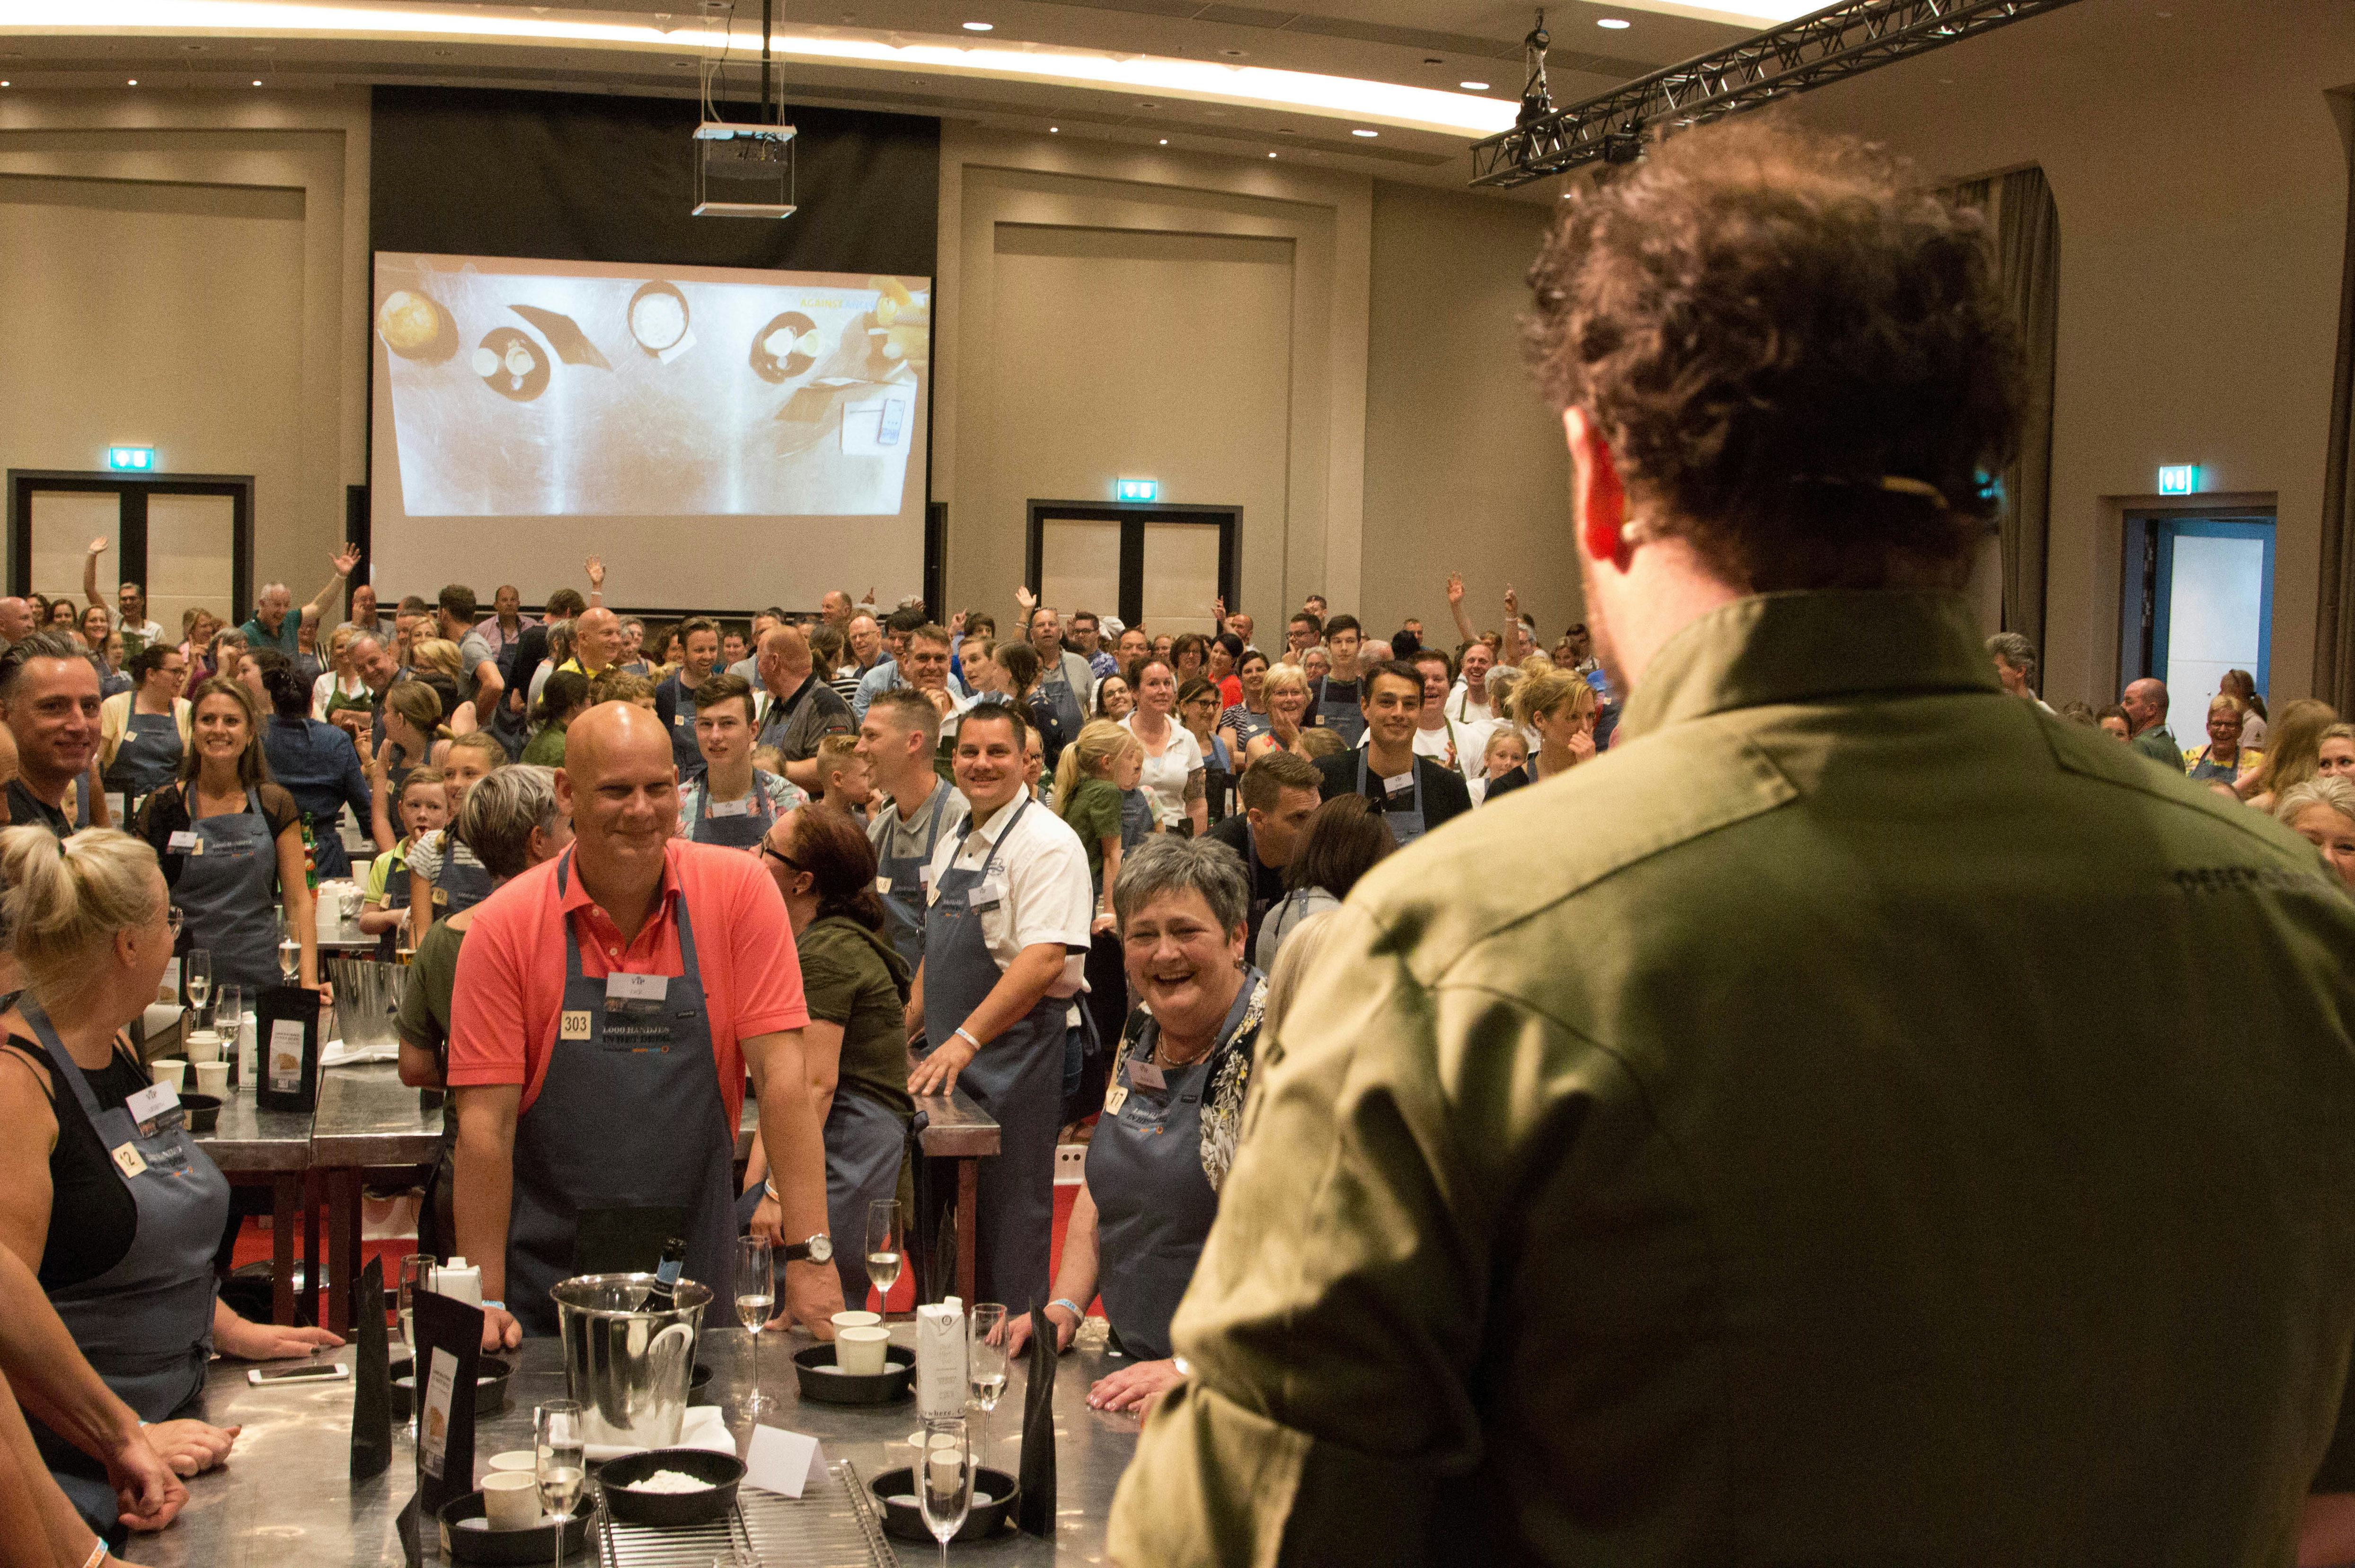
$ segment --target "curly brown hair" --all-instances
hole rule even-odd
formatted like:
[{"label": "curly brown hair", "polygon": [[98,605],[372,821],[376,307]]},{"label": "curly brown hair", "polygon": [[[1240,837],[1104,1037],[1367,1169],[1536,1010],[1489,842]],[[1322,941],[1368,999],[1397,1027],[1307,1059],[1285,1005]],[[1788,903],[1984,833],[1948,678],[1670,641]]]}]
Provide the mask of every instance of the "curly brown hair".
[{"label": "curly brown hair", "polygon": [[1905,165],[1861,142],[1807,132],[1767,116],[1670,137],[1645,164],[1567,202],[1529,277],[1536,302],[1524,321],[1525,341],[1543,391],[1558,409],[1582,408],[1610,448],[1635,517],[1655,535],[1685,538],[1710,570],[1745,592],[1817,588],[1959,587],[2001,501],[1990,480],[2013,456],[2024,386],[2021,350],[1998,286],[1983,218],[1920,186]]}]

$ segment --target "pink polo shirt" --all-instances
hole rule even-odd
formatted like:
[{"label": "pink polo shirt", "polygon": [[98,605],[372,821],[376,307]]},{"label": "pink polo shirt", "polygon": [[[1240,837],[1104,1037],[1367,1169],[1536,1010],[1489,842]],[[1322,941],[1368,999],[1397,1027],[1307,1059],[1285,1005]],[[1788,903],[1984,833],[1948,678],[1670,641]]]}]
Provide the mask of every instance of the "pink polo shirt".
[{"label": "pink polo shirt", "polygon": [[564,857],[538,865],[509,882],[476,908],[462,945],[453,991],[447,1080],[451,1086],[523,1085],[522,1108],[528,1110],[540,1090],[559,1022],[566,969],[565,922],[579,935],[583,976],[601,981],[611,972],[680,976],[684,971],[676,911],[681,895],[691,916],[728,1128],[739,1126],[745,1078],[741,1040],[805,1026],[808,1020],[795,946],[782,897],[758,856],[674,838],[666,843],[664,885],[656,913],[626,946],[608,916],[590,900],[575,870],[560,895],[555,873]]}]

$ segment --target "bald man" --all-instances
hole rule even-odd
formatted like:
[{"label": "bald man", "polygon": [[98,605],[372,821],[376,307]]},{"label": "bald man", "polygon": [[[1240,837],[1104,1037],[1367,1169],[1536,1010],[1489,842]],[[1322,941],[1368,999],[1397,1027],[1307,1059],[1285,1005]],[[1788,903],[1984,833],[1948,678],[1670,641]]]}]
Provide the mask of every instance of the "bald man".
[{"label": "bald man", "polygon": [[806,635],[798,628],[779,626],[761,638],[756,662],[765,696],[755,745],[776,747],[783,758],[784,778],[812,794],[820,792],[815,759],[820,744],[830,735],[855,735],[857,727],[849,705],[815,670]]},{"label": "bald man", "polygon": [[0,599],[0,643],[12,645],[30,635],[36,627],[36,617],[29,601],[24,598],[12,596]]},{"label": "bald man", "polygon": [[448,1075],[459,1119],[453,1200],[459,1249],[482,1265],[486,1351],[559,1331],[551,1287],[578,1274],[654,1269],[666,1237],[687,1240],[686,1277],[728,1294],[736,1239],[732,1160],[746,1074],[751,1075],[769,1160],[783,1272],[780,1321],[797,1320],[826,1340],[843,1301],[828,1234],[823,1130],[809,1092],[801,1033],[808,1020],[792,931],[781,895],[756,857],[675,837],[679,790],[668,736],[653,713],[622,702],[593,707],[572,723],[556,790],[577,835],[571,850],[519,875],[474,912],[454,987]]},{"label": "bald man", "polygon": [[2129,717],[2131,747],[2136,750],[2178,772],[2185,772],[2187,767],[2180,746],[2165,724],[2170,699],[2164,683],[2155,678],[2141,678],[2127,684],[2120,704]]},{"label": "bald man", "polygon": [[620,618],[611,609],[600,606],[587,609],[574,620],[572,656],[557,668],[581,673],[592,679],[615,662],[622,648],[623,633]]}]

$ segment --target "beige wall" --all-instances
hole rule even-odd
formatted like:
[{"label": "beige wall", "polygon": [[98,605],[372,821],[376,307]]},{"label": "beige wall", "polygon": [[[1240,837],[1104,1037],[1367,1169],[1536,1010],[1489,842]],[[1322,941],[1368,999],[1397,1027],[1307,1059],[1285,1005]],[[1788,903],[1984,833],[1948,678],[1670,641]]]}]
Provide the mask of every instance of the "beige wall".
[{"label": "beige wall", "polygon": [[1468,610],[1479,630],[1502,627],[1504,590],[1514,587],[1548,645],[1582,609],[1568,520],[1568,464],[1561,431],[1522,368],[1517,321],[1529,298],[1524,278],[1550,214],[1529,205],[1384,182],[1374,192],[1367,397],[1363,619],[1381,635],[1413,615],[1423,620],[1427,641],[1455,643],[1444,588],[1448,571],[1464,573]]},{"label": "beige wall", "polygon": [[[2344,0],[2174,0],[2165,16],[2138,0],[2084,0],[2082,4],[1817,93],[1797,105],[1808,122],[1883,139],[1943,180],[2039,163],[2052,185],[2061,219],[2061,282],[2046,667],[2049,697],[2115,701],[2122,511],[2151,496],[2160,463],[2199,462],[2208,490],[2273,496],[2279,508],[2271,667],[2275,701],[2310,689],[2325,441],[2347,216],[2348,155],[2325,93],[2355,83],[2355,28]],[[2176,694],[2179,717],[2194,694]]]},{"label": "beige wall", "polygon": [[306,599],[328,576],[327,558],[343,535],[344,484],[361,481],[365,387],[367,111],[365,94],[12,94],[0,102],[0,335],[15,374],[0,379],[0,468],[96,470],[109,443],[153,444],[165,471],[253,475],[257,581],[283,577]]}]

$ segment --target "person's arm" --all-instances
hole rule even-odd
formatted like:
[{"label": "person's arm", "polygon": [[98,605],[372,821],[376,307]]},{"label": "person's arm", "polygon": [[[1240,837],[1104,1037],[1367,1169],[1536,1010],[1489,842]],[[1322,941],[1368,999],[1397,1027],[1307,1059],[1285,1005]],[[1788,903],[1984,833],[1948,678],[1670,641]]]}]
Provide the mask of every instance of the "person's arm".
[{"label": "person's arm", "polygon": [[375,796],[356,747],[342,731],[331,731],[345,743],[339,758],[342,764],[341,789],[344,800],[354,809],[357,821],[368,826],[378,853],[389,853],[395,841],[389,831],[389,817],[376,808]]},{"label": "person's arm", "polygon": [[841,1046],[845,1033],[844,1024],[814,1019],[800,1032],[809,1096],[814,1114],[822,1130],[839,1085]]},{"label": "person's arm", "polygon": [[[1043,1311],[1056,1330],[1058,1353],[1068,1350],[1075,1338],[1085,1308],[1097,1294],[1099,1265],[1098,1212],[1089,1186],[1083,1178],[1069,1220],[1060,1257]],[[1028,1313],[1007,1317],[1004,1341],[1009,1361],[1021,1353],[1031,1335]]]},{"label": "person's arm", "polygon": [[1461,641],[1467,644],[1478,639],[1464,603],[1466,591],[1460,573],[1451,573],[1448,577],[1446,590],[1451,615],[1459,632]]},{"label": "person's arm", "polygon": [[[412,946],[422,938],[433,921],[432,895],[432,885],[423,873],[415,869],[414,861],[422,845],[413,844],[410,852],[411,868],[409,874],[409,900],[410,938]],[[445,832],[442,851],[445,855],[453,852]]]},{"label": "person's arm", "polygon": [[306,1357],[316,1351],[339,1347],[346,1341],[326,1329],[254,1322],[244,1318],[217,1297],[213,1328],[215,1348],[220,1354],[246,1361],[266,1361]]},{"label": "person's arm", "polygon": [[102,778],[98,762],[94,757],[87,773],[87,781],[91,801],[91,825],[103,828],[118,826],[112,821],[111,810],[102,783]]},{"label": "person's arm", "polygon": [[319,989],[314,894],[307,884],[299,818],[277,833],[275,841],[278,871],[286,921],[295,927],[300,945],[298,984],[309,989]]},{"label": "person's arm", "polygon": [[[485,1302],[504,1301],[506,1295],[506,1266],[513,1180],[513,1150],[521,1094],[520,1085],[457,1086],[453,1090],[458,1123],[453,1186],[456,1252],[478,1263]],[[522,1333],[515,1318],[502,1308],[485,1306],[483,1349],[486,1354],[519,1346]]]},{"label": "person's arm", "polygon": [[359,553],[357,547],[348,544],[332,558],[333,576],[300,613],[316,625],[325,625],[339,595],[358,561]]},{"label": "person's arm", "polygon": [[591,607],[602,607],[604,602],[603,588],[606,574],[602,558],[596,556],[589,556],[584,562],[584,570],[591,587],[587,599]]},{"label": "person's arm", "polygon": [[82,588],[85,599],[90,605],[103,609],[112,609],[101,596],[97,585],[97,570],[99,560],[110,546],[109,542],[103,535],[92,540],[87,549],[82,576]]},{"label": "person's arm", "polygon": [[814,799],[820,793],[816,758],[814,754],[809,759],[784,762],[783,777],[805,791]]},{"label": "person's arm", "polygon": [[912,1070],[908,1086],[911,1095],[948,1095],[953,1091],[958,1075],[993,1040],[1035,1008],[1062,974],[1069,949],[1066,942],[1035,943],[1023,948],[983,1001],[961,1022],[965,1033],[952,1035]]},{"label": "person's arm", "polygon": [[1020,611],[1018,632],[1020,640],[1028,641],[1029,628],[1039,604],[1039,596],[1025,585],[1018,585],[1013,594]]},{"label": "person's arm", "polygon": [[1206,768],[1198,766],[1188,771],[1184,795],[1186,814],[1192,825],[1193,834],[1198,838],[1207,833],[1208,826]]},{"label": "person's arm", "polygon": [[14,1568],[78,1568],[103,1558],[102,1546],[51,1476],[5,1383],[0,1383],[0,1559]]},{"label": "person's arm", "polygon": [[1102,879],[1103,890],[1099,905],[1092,921],[1092,934],[1108,933],[1116,930],[1114,893],[1123,855],[1123,841],[1115,809],[1112,832],[1101,837],[1103,873]]},{"label": "person's arm", "polygon": [[[770,1184],[779,1200],[783,1238],[789,1244],[828,1231],[823,1125],[815,1111],[801,1029],[774,1031],[741,1041],[741,1047],[758,1102],[763,1147],[771,1164]],[[780,1292],[778,1320],[801,1323],[821,1340],[833,1339],[832,1315],[844,1309],[838,1273],[831,1264],[818,1265],[805,1260],[786,1265]]]},{"label": "person's arm", "polygon": [[424,964],[413,961],[396,1012],[395,1024],[399,1042],[398,1074],[404,1086],[420,1088],[443,1088],[445,1077],[442,1054],[448,1041],[445,1023],[436,1017],[428,996]]},{"label": "person's arm", "polygon": [[505,690],[505,683],[496,661],[487,658],[479,662],[474,672],[476,686],[472,702],[477,715],[493,712]]}]

